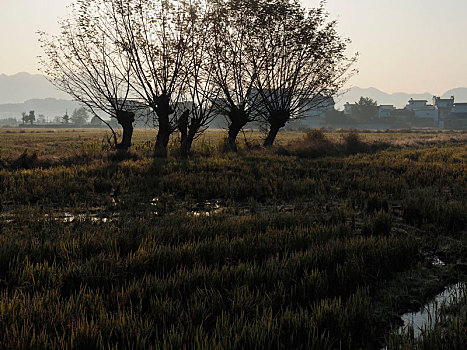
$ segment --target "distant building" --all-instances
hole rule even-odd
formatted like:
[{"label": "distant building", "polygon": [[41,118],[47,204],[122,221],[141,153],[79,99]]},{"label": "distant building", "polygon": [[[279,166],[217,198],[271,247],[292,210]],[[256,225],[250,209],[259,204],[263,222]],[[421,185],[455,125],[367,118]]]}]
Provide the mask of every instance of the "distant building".
[{"label": "distant building", "polygon": [[467,103],[454,103],[450,114],[443,119],[445,129],[446,128],[455,129],[467,129]]},{"label": "distant building", "polygon": [[454,104],[454,96],[450,96],[452,97],[448,99],[443,99],[439,97],[435,96],[433,98],[433,105],[438,109],[447,109],[451,110],[453,108]]},{"label": "distant building", "polygon": [[[399,109],[392,105],[378,105],[378,121],[400,126],[408,127],[412,126],[421,127],[434,127],[456,129],[467,129],[467,103],[456,103],[453,96],[447,99],[433,96],[433,104],[428,104],[428,100],[416,100],[412,98],[408,101],[407,105],[403,108]],[[351,104],[347,102],[344,106],[344,115],[349,118],[355,111],[357,104]]]},{"label": "distant building", "polygon": [[331,111],[335,110],[335,102],[333,97],[316,96],[312,99],[303,99],[300,101],[301,109],[300,113],[304,118],[317,117],[324,119],[327,111]]},{"label": "distant building", "polygon": [[414,110],[414,117],[417,118],[426,120],[430,120],[434,123],[438,123],[438,111],[435,107],[431,105],[427,105],[426,108],[422,109]]},{"label": "distant building", "polygon": [[406,109],[410,111],[416,110],[425,109],[427,105],[428,100],[418,100],[410,99],[408,102],[408,103],[405,108]]},{"label": "distant building", "polygon": [[344,114],[347,116],[351,116],[353,113],[357,105],[356,103],[352,104],[351,105],[348,101],[344,106]]},{"label": "distant building", "polygon": [[451,113],[454,106],[454,96],[450,96],[452,97],[448,99],[443,99],[439,97],[435,96],[433,98],[433,104],[437,110],[438,112],[438,125],[441,129],[445,127],[445,121],[449,116]]},{"label": "distant building", "polygon": [[391,110],[391,115],[392,121],[396,122],[400,122],[407,123],[413,116],[413,111],[408,110],[405,108],[403,109],[396,109],[392,111]]},{"label": "distant building", "polygon": [[453,106],[451,113],[452,114],[467,114],[467,103],[455,103]]},{"label": "distant building", "polygon": [[392,114],[392,112],[396,110],[396,107],[392,105],[380,105],[378,108],[378,117],[379,119],[390,118]]},{"label": "distant building", "polygon": [[438,124],[438,110],[432,105],[428,105],[428,100],[418,100],[410,99],[407,104],[405,108],[408,111],[412,112],[413,122],[416,124],[426,126],[434,126]]}]

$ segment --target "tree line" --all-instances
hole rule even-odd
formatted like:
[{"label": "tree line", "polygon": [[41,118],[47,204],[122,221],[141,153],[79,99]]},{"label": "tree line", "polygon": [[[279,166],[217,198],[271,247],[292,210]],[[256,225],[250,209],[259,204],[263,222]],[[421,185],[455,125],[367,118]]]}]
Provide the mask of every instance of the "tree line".
[{"label": "tree line", "polygon": [[305,9],[298,0],[77,0],[68,18],[60,22],[61,32],[57,35],[39,34],[44,54],[41,58],[42,70],[56,87],[66,92],[82,103],[97,117],[101,111],[116,119],[124,130],[120,142],[110,123],[102,119],[112,132],[116,148],[126,150],[130,147],[135,117],[143,115],[158,129],[154,153],[155,157],[166,157],[170,135],[179,131],[181,153],[188,156],[193,142],[216,116],[223,115],[228,123],[228,132],[225,143],[226,150],[237,151],[236,139],[240,131],[250,122],[257,122],[268,133],[263,145],[272,146],[279,130],[291,120],[304,117],[307,112],[338,91],[352,74],[351,67],[357,56],[347,57],[346,52],[349,41],[338,36],[335,21],[330,20],[323,1],[314,9]]},{"label": "tree line", "polygon": [[[66,124],[72,123],[77,126],[81,126],[86,124],[89,118],[88,113],[84,107],[79,108],[74,110],[71,117],[68,115],[68,111],[63,117],[55,117],[54,122],[58,123],[61,121]],[[28,113],[22,111],[22,120],[21,118],[23,124],[28,124],[32,125],[36,120],[35,110],[32,110]],[[40,123],[46,123],[46,118],[43,114],[39,114],[37,121]]]}]

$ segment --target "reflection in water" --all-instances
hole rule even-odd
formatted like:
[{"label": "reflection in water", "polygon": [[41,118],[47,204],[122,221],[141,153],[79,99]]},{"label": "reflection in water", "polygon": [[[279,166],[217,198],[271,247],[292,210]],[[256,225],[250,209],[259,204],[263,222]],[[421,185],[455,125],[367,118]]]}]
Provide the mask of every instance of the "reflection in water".
[{"label": "reflection in water", "polygon": [[458,283],[448,287],[441,293],[436,296],[431,302],[424,306],[420,311],[407,313],[402,316],[404,324],[399,330],[400,333],[409,327],[413,327],[415,337],[418,338],[425,329],[431,329],[436,322],[436,314],[440,306],[445,305],[447,306],[455,302],[462,297],[465,291],[465,285],[462,283]]}]

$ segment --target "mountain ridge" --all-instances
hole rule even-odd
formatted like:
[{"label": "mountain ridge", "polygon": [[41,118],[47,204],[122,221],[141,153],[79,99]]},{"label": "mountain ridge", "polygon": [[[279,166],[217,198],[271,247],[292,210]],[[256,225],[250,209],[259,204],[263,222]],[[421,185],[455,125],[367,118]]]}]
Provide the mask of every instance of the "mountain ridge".
[{"label": "mountain ridge", "polygon": [[68,95],[58,90],[48,81],[44,75],[40,74],[33,74],[25,72],[20,72],[13,75],[0,74],[0,104],[15,103],[23,103],[28,100],[33,99],[55,98],[60,99],[69,99]]}]

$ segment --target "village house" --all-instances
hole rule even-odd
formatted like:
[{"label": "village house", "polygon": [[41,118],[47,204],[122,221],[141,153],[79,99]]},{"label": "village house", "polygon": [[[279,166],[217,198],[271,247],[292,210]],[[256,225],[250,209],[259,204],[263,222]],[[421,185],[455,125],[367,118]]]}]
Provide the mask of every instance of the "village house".
[{"label": "village house", "polygon": [[467,103],[454,103],[450,114],[443,118],[443,128],[456,129],[467,129]]},{"label": "village house", "polygon": [[428,100],[415,100],[411,98],[405,108],[406,109],[412,111],[416,110],[420,110],[426,108]]},{"label": "village house", "polygon": [[350,104],[349,102],[346,102],[345,106],[344,104],[344,114],[347,116],[351,116],[354,112],[357,104],[356,103]]},{"label": "village house", "polygon": [[300,100],[301,110],[301,115],[306,118],[313,117],[318,117],[322,119],[325,118],[326,112],[335,110],[335,100],[331,97],[324,97],[319,95],[312,99]]},{"label": "village house", "polygon": [[427,100],[418,100],[410,99],[407,104],[405,108],[408,111],[412,112],[412,121],[417,124],[427,124],[431,126],[438,126],[438,111],[434,105],[429,105]]},{"label": "village house", "polygon": [[378,119],[390,118],[394,110],[395,112],[396,108],[396,107],[392,105],[380,105],[378,108]]},{"label": "village house", "polygon": [[[407,104],[403,109],[398,109],[392,105],[382,105],[378,106],[378,119],[387,122],[404,122],[409,123],[414,126],[433,126],[441,128],[462,129],[467,129],[467,103],[455,103],[454,97],[447,99],[443,99],[434,95],[433,100],[433,104],[428,104],[428,100],[418,100],[410,99]],[[345,106],[344,113],[351,115],[356,105],[347,103]]]},{"label": "village house", "polygon": [[454,96],[450,96],[452,97],[448,99],[443,99],[439,97],[435,96],[433,98],[433,104],[437,110],[438,112],[438,125],[440,128],[444,128],[446,119],[448,118],[451,113],[454,106],[454,100],[455,102]]}]

